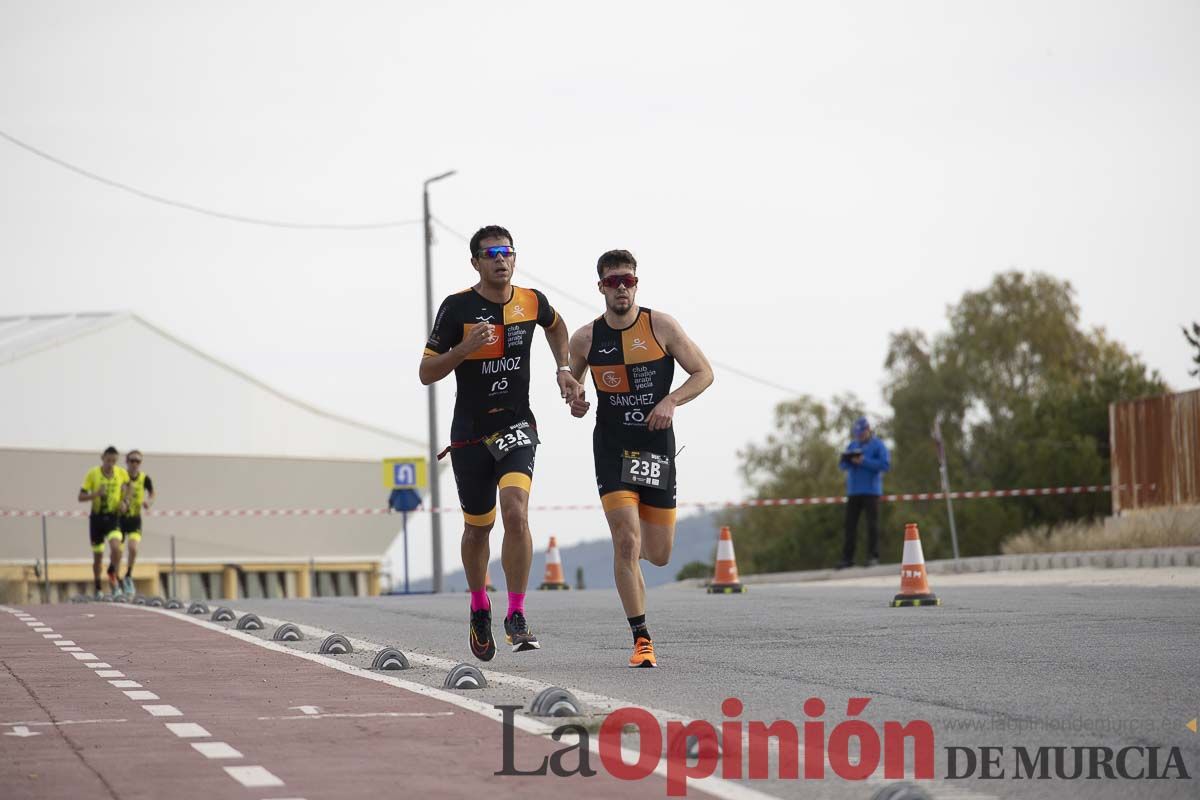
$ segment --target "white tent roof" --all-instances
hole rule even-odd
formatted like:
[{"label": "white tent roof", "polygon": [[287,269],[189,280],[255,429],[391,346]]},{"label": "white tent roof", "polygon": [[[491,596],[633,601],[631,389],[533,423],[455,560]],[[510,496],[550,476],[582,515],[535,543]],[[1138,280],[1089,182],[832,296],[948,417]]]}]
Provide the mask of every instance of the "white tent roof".
[{"label": "white tent roof", "polygon": [[[99,450],[112,443],[159,453],[370,459],[424,452],[426,441],[339,416],[306,404],[201,351],[131,312],[0,317],[0,430],[0,443],[9,448]],[[136,382],[137,396],[133,401],[128,392]],[[123,367],[136,362],[136,371]],[[135,360],[121,355],[137,353]]]}]

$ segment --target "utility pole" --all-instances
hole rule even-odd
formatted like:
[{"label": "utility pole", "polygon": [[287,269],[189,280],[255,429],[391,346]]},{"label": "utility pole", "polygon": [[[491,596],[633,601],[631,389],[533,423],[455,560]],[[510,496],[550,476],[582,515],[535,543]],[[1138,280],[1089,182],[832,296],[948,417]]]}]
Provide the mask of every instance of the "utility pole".
[{"label": "utility pole", "polygon": [[[437,453],[438,435],[436,393],[436,382],[428,384],[428,467],[427,471],[430,488],[432,560],[432,591],[439,594],[443,588],[442,542],[441,533],[441,502]],[[453,175],[457,172],[452,170],[423,181],[424,256],[427,321],[426,331],[431,331],[433,327],[433,299],[431,258],[432,230],[429,196],[429,185]]]},{"label": "utility pole", "polygon": [[956,565],[959,560],[959,552],[954,514],[952,505],[944,445],[941,429],[943,414],[939,411],[936,416],[932,435],[937,445],[940,473],[942,488],[945,497],[952,541],[953,555]]}]

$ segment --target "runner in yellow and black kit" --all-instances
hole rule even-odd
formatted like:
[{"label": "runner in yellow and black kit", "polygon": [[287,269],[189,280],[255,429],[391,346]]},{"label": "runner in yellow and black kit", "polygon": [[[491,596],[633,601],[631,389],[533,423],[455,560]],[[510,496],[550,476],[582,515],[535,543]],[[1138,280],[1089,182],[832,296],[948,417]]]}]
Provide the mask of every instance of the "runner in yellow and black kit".
[{"label": "runner in yellow and black kit", "polygon": [[126,469],[129,479],[126,493],[127,503],[120,519],[120,527],[127,549],[126,573],[122,581],[124,592],[130,595],[134,595],[134,586],[131,573],[135,564],[142,535],[142,510],[147,510],[152,506],[155,496],[154,484],[149,475],[141,470],[143,455],[140,450],[130,450],[126,457]]},{"label": "runner in yellow and black kit", "polygon": [[490,551],[488,538],[494,524],[497,488],[504,525],[502,560],[508,591],[508,611],[504,623],[507,641],[516,653],[541,647],[525,619],[524,600],[532,557],[532,542],[527,516],[537,439],[535,419],[529,407],[530,357],[535,326],[542,326],[559,368],[557,380],[561,396],[569,401],[583,392],[567,365],[567,328],[541,292],[514,286],[511,281],[516,259],[511,234],[497,225],[480,229],[470,240],[471,262],[481,278],[472,288],[447,297],[437,313],[420,366],[420,379],[425,386],[455,372],[457,392],[449,451],[465,521],[461,552],[471,596],[470,648],[476,657],[487,662],[495,655],[489,599],[484,586]]},{"label": "runner in yellow and black kit", "polygon": [[[589,367],[598,395],[593,447],[597,484],[614,544],[614,571],[617,588],[635,641],[630,667],[656,667],[656,659],[645,616],[645,588],[639,557],[661,567],[668,563],[675,535],[676,479],[673,416],[675,407],[694,399],[713,382],[712,369],[704,355],[671,316],[636,305],[637,262],[627,250],[606,251],[598,261],[599,289],[606,301],[606,313],[573,334],[570,344],[571,373],[579,379]],[[573,416],[583,417],[591,405],[583,397],[569,402]],[[688,379],[672,392],[675,362],[689,373]]]},{"label": "runner in yellow and black kit", "polygon": [[91,502],[89,518],[89,535],[93,558],[94,589],[98,598],[101,594],[101,570],[106,542],[110,550],[111,557],[108,575],[111,590],[114,597],[121,596],[122,590],[117,578],[121,557],[122,534],[120,528],[119,515],[125,506],[125,493],[129,478],[127,472],[116,464],[119,454],[115,447],[109,446],[102,455],[102,465],[88,470],[78,494],[78,502]]}]

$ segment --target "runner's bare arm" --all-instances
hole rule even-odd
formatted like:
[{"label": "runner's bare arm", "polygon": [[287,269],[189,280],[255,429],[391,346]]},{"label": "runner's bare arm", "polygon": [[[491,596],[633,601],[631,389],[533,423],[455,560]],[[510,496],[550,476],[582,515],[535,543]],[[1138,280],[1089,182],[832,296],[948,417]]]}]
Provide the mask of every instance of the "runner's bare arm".
[{"label": "runner's bare arm", "polygon": [[[567,325],[559,314],[552,325],[544,329],[545,335],[552,352],[558,368],[569,366],[569,347]],[[561,369],[556,369],[556,379],[560,391],[560,395],[565,401],[570,402],[580,396],[582,392],[582,387],[572,373]]]},{"label": "runner's bare arm", "polygon": [[699,347],[689,338],[675,319],[666,314],[655,311],[652,318],[652,329],[659,342],[683,369],[689,373],[688,379],[656,405],[647,418],[648,430],[660,430],[670,427],[675,407],[693,400],[711,385],[714,378],[711,365]]},{"label": "runner's bare arm", "polygon": [[440,380],[448,375],[471,354],[484,345],[490,337],[493,326],[485,322],[480,322],[469,329],[462,341],[452,347],[444,353],[437,354],[426,348],[419,369],[419,375],[422,385],[428,385]]},{"label": "runner's bare arm", "polygon": [[583,417],[591,406],[585,397],[585,389],[582,381],[587,368],[587,355],[591,348],[592,332],[592,325],[588,324],[576,331],[571,338],[569,348],[570,363],[571,373],[580,384],[580,392],[577,398],[568,400],[572,415],[576,417]]}]

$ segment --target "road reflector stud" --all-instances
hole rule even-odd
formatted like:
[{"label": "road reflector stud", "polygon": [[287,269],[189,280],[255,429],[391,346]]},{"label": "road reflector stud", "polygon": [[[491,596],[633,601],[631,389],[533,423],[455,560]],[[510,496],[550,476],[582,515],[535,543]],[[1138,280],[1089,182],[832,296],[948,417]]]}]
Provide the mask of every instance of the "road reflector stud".
[{"label": "road reflector stud", "polygon": [[404,654],[395,648],[385,647],[376,654],[372,663],[371,670],[405,670],[410,668],[410,664]]},{"label": "road reflector stud", "polygon": [[184,608],[183,604],[180,600],[173,598],[169,598],[165,604],[165,608],[171,610],[178,610]]},{"label": "road reflector stud", "polygon": [[142,595],[139,594],[134,596],[132,603],[135,605],[147,605],[147,599]]},{"label": "road reflector stud", "polygon": [[101,595],[98,599],[102,602],[113,602],[113,597],[110,595]]},{"label": "road reflector stud", "polygon": [[264,626],[260,618],[256,615],[252,613],[247,613],[237,620],[236,627],[239,630],[262,630]]},{"label": "road reflector stud", "polygon": [[209,608],[204,602],[195,601],[190,604],[187,609],[187,613],[190,615],[205,615],[209,614]]},{"label": "road reflector stud", "polygon": [[154,596],[146,600],[146,605],[154,607],[164,607],[165,603],[164,599],[160,596]]},{"label": "road reflector stud", "polygon": [[85,603],[90,602],[90,598],[84,595],[77,594],[71,598],[71,603]]},{"label": "road reflector stud", "polygon": [[583,705],[568,691],[559,687],[550,686],[541,691],[535,696],[530,705],[530,713],[536,716],[561,717],[581,716]]},{"label": "road reflector stud", "polygon": [[930,800],[930,795],[914,784],[905,782],[891,784],[881,788],[872,795],[871,800]]},{"label": "road reflector stud", "polygon": [[444,688],[466,690],[485,688],[489,685],[479,669],[472,664],[460,663],[451,669],[447,675],[443,685]]},{"label": "road reflector stud", "polygon": [[335,633],[325,638],[322,642],[319,648],[319,653],[330,655],[344,655],[353,653],[353,648],[345,636]]},{"label": "road reflector stud", "polygon": [[126,595],[116,595],[112,597],[112,602],[120,603],[124,603],[126,604],[130,603],[130,598]]},{"label": "road reflector stud", "polygon": [[294,623],[286,622],[278,626],[272,634],[272,639],[276,641],[299,641],[303,639],[303,635],[299,629]]},{"label": "road reflector stud", "polygon": [[236,617],[236,616],[232,609],[225,607],[219,607],[211,614],[211,621],[224,622],[233,621]]}]

